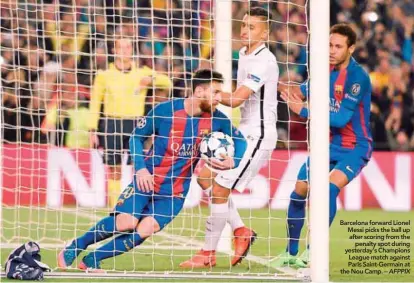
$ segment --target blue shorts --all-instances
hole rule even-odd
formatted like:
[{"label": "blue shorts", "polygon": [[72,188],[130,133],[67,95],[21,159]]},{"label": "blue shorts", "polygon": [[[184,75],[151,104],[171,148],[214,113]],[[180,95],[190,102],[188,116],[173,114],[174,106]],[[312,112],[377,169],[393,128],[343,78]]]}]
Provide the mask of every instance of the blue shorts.
[{"label": "blue shorts", "polygon": [[151,193],[140,192],[132,183],[126,187],[118,199],[118,201],[114,209],[114,214],[123,213],[129,214],[140,220],[149,216],[153,217],[159,225],[161,230],[175,218],[183,208],[185,198],[165,195],[155,195]]},{"label": "blue shorts", "polygon": [[[359,155],[350,153],[342,156],[342,158],[338,157],[330,159],[329,170],[331,171],[334,169],[338,170],[344,173],[347,177],[350,183],[361,171],[365,167],[368,162],[369,161]],[[309,182],[309,156],[305,163],[304,163],[299,171],[297,178],[298,181],[302,181]]]}]

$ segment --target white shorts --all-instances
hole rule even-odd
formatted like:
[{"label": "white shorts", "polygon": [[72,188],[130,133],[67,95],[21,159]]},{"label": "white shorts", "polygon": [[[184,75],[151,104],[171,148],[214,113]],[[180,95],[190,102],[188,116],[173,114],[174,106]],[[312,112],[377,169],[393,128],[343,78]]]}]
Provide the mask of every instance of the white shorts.
[{"label": "white shorts", "polygon": [[265,149],[260,149],[260,144],[259,140],[247,139],[247,148],[245,153],[238,167],[230,170],[222,171],[218,171],[218,174],[215,179],[216,183],[217,183],[223,187],[230,189],[235,189],[239,191],[239,192],[243,192],[246,187],[249,183],[257,174],[263,166],[264,167],[270,161],[273,150]]}]

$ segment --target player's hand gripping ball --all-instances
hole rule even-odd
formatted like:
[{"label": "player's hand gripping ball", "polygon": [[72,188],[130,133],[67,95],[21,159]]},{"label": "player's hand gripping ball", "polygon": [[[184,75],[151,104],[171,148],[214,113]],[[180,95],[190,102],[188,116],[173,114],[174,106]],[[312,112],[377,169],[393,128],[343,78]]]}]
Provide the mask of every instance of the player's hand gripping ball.
[{"label": "player's hand gripping ball", "polygon": [[229,136],[221,132],[212,132],[204,137],[201,143],[200,148],[201,157],[204,159],[208,159],[213,157],[220,160],[223,160],[223,155],[226,156],[233,157],[235,152],[234,143],[233,139]]}]

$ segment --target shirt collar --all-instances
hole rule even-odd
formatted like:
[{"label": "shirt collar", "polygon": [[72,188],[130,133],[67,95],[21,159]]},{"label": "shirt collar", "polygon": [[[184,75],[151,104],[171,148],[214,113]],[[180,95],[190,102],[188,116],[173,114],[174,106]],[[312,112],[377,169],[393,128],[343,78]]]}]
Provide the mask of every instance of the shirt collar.
[{"label": "shirt collar", "polygon": [[[357,63],[355,59],[351,56],[348,66],[346,68],[347,71],[351,69],[355,66],[357,65]],[[331,66],[331,70],[336,71],[340,71],[335,68],[333,68],[333,65],[329,65]]]},{"label": "shirt collar", "polygon": [[243,54],[241,55],[248,56],[256,55],[257,52],[263,48],[267,48],[266,47],[265,43],[262,43],[261,45],[257,47],[254,51],[247,55],[246,54],[247,47],[245,47],[243,48],[241,53]]},{"label": "shirt collar", "polygon": [[351,67],[352,69],[357,63],[355,59],[351,56],[350,61],[347,67],[348,71]]},{"label": "shirt collar", "polygon": [[132,62],[131,67],[131,69],[123,71],[120,70],[116,67],[114,62],[112,63],[111,63],[109,68],[113,70],[119,71],[123,73],[129,73],[134,70],[135,70],[135,62]]}]

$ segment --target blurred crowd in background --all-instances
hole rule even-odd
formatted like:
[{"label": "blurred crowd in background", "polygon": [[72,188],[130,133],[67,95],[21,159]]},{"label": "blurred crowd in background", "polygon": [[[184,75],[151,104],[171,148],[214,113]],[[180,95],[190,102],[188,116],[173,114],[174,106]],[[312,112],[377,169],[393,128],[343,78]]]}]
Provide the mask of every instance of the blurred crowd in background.
[{"label": "blurred crowd in background", "polygon": [[371,111],[371,123],[375,149],[394,150],[414,150],[414,137],[413,133],[414,127],[414,75],[413,60],[414,18],[414,0],[383,0],[367,1],[339,0],[331,2],[331,24],[342,22],[352,23],[358,34],[358,40],[354,56],[365,68],[369,73],[373,87]]},{"label": "blurred crowd in background", "polygon": [[[192,72],[199,68],[212,68],[214,63],[214,0],[139,0],[0,0],[1,33],[0,47],[3,129],[4,139],[9,142],[48,143],[51,136],[43,125],[51,105],[59,104],[63,114],[72,109],[87,111],[90,93],[97,70],[105,70],[112,61],[114,36],[121,35],[134,41],[136,63],[140,66],[147,66],[170,77],[174,85],[170,92],[170,98],[185,96],[187,84]],[[331,0],[331,24],[342,22],[351,23],[358,35],[355,57],[369,73],[373,84],[372,105],[372,128],[375,150],[414,150],[414,79],[413,56],[414,0]],[[268,46],[275,54],[279,63],[281,82],[300,83],[308,79],[308,29],[306,0],[254,1],[233,1],[233,80],[235,85],[238,58],[240,21],[249,6],[262,5],[271,11],[273,18]],[[284,103],[279,104],[279,147],[307,148],[307,123],[288,111]],[[150,93],[147,98],[148,110],[160,100]]]}]

